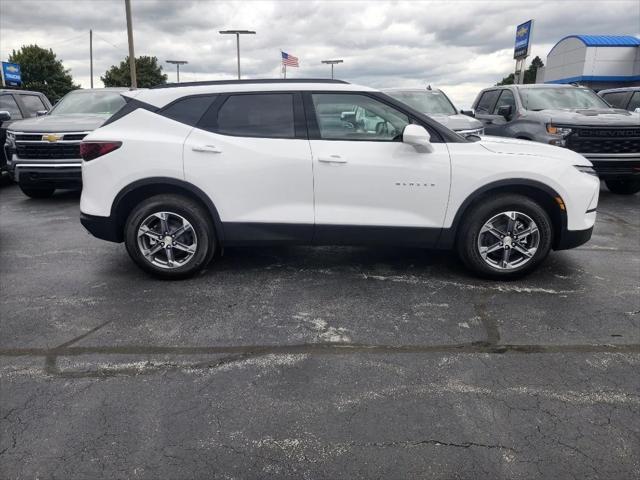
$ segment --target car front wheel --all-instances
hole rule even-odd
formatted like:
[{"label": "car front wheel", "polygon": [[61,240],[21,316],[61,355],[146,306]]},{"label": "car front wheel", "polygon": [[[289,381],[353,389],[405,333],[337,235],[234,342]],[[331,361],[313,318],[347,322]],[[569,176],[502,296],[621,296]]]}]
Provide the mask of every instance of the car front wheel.
[{"label": "car front wheel", "polygon": [[178,195],[158,195],[143,201],[130,214],[125,226],[125,242],[127,250],[134,262],[144,270],[158,277],[166,279],[179,279],[191,276],[207,265],[215,252],[215,239],[212,223],[208,214],[199,204],[188,198]]},{"label": "car front wheel", "polygon": [[458,238],[457,245],[458,254],[467,267],[482,276],[498,279],[506,279],[518,277],[530,272],[545,259],[551,248],[553,236],[553,229],[548,214],[539,204],[527,197],[516,195],[501,195],[481,202],[465,215]]},{"label": "car front wheel", "polygon": [[607,187],[612,193],[626,195],[631,195],[640,192],[640,179],[630,179],[626,180],[604,180]]}]

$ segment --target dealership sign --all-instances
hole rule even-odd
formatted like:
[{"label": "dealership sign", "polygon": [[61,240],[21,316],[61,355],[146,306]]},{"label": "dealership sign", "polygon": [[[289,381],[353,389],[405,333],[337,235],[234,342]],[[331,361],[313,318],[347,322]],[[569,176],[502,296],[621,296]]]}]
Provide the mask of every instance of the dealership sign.
[{"label": "dealership sign", "polygon": [[530,52],[531,40],[531,35],[533,24],[533,19],[526,22],[517,26],[516,33],[514,53],[514,59],[519,59],[524,58],[528,56]]},{"label": "dealership sign", "polygon": [[2,62],[2,67],[1,71],[2,75],[2,82],[4,86],[21,86],[22,81],[21,78],[21,72],[20,65],[14,63]]}]

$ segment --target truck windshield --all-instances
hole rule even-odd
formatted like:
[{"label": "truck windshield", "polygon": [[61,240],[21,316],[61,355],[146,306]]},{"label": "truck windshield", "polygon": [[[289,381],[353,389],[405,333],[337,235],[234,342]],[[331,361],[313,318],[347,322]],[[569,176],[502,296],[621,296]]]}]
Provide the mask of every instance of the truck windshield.
[{"label": "truck windshield", "polygon": [[578,109],[601,108],[609,108],[611,107],[592,91],[586,88],[524,88],[519,91],[524,108],[531,111],[550,109]]},{"label": "truck windshield", "polygon": [[126,102],[119,92],[115,91],[85,91],[79,90],[66,94],[60,101],[51,111],[49,115],[89,114],[106,114],[111,115],[120,109]]},{"label": "truck windshield", "polygon": [[392,97],[408,105],[414,109],[425,114],[440,115],[454,115],[458,112],[446,96],[442,92],[436,91],[388,91],[387,94]]}]

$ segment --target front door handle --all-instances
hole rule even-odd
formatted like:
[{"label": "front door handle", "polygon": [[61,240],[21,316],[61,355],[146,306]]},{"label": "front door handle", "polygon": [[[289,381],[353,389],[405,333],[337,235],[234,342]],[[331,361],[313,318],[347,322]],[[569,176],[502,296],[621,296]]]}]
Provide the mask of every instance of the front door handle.
[{"label": "front door handle", "polygon": [[318,157],[318,161],[320,162],[327,163],[339,164],[343,164],[347,163],[347,160],[338,155],[331,155],[327,157]]},{"label": "front door handle", "polygon": [[217,153],[221,153],[223,152],[214,145],[197,145],[192,147],[192,150],[196,152]]}]

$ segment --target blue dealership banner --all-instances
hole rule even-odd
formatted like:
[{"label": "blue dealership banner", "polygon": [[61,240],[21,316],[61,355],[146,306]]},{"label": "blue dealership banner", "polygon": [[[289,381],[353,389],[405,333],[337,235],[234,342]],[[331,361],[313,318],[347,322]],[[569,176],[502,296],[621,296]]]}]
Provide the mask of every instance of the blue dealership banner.
[{"label": "blue dealership banner", "polygon": [[22,81],[21,78],[21,72],[20,65],[14,63],[2,62],[2,80],[4,86],[21,86]]},{"label": "blue dealership banner", "polygon": [[530,52],[531,39],[531,35],[533,24],[533,19],[517,26],[516,33],[514,53],[514,59],[518,59],[527,57]]}]

